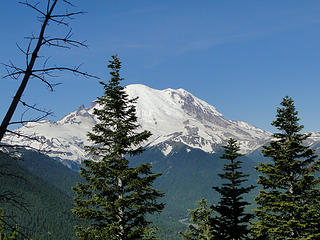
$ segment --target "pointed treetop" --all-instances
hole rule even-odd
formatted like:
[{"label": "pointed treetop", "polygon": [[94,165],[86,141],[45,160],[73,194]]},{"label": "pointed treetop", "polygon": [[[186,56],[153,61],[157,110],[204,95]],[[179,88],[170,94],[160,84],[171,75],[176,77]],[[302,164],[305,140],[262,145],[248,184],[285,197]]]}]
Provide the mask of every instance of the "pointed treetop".
[{"label": "pointed treetop", "polygon": [[272,125],[283,131],[286,135],[291,135],[298,132],[304,128],[304,126],[303,125],[299,125],[298,122],[301,119],[297,117],[298,113],[295,108],[293,99],[289,96],[285,96],[280,104],[281,104],[282,108],[278,107],[277,110],[276,120],[271,123],[271,125]]},{"label": "pointed treetop", "polygon": [[238,157],[243,156],[243,155],[239,153],[240,149],[239,145],[237,144],[237,140],[233,138],[229,138],[227,141],[227,144],[224,146],[223,147],[225,151],[225,152],[221,157],[221,158],[226,159],[233,160],[237,158]]}]

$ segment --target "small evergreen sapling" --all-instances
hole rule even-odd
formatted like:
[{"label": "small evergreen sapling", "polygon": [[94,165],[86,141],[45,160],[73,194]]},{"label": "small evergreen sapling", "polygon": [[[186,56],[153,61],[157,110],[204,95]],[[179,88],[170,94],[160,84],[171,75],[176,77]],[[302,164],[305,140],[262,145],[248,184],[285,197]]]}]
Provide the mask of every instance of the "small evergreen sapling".
[{"label": "small evergreen sapling", "polygon": [[0,240],[17,240],[18,234],[17,230],[15,229],[13,229],[9,235],[5,233],[5,229],[4,225],[5,225],[3,221],[4,221],[4,212],[2,208],[0,208]]},{"label": "small evergreen sapling", "polygon": [[206,199],[202,199],[197,203],[198,207],[197,208],[193,210],[189,210],[189,214],[191,215],[191,224],[189,224],[187,229],[184,233],[180,233],[182,238],[188,240],[208,240],[215,239],[214,236],[214,230],[211,223],[212,222],[213,210],[209,207],[208,206],[207,201]]}]

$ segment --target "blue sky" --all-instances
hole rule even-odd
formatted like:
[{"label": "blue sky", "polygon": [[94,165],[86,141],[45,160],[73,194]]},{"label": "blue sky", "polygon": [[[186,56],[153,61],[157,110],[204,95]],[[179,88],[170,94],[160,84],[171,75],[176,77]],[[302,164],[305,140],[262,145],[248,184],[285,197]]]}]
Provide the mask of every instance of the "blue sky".
[{"label": "blue sky", "polygon": [[[293,96],[302,123],[307,131],[320,131],[320,109],[319,105],[320,79],[320,1],[272,0],[231,0],[227,1],[211,0],[131,0],[85,1],[75,0],[76,10],[83,10],[89,12],[72,20],[71,25],[76,39],[87,40],[88,48],[65,51],[51,49],[41,52],[45,56],[51,56],[50,62],[54,64],[60,63],[72,66],[82,64],[82,69],[98,76],[103,80],[108,79],[107,61],[113,53],[118,55],[123,63],[122,75],[125,79],[124,84],[140,83],[156,89],[175,88],[183,88],[214,106],[228,119],[242,120],[268,131],[276,131],[269,123],[274,120],[277,107],[285,95]],[[24,96],[25,100],[54,111],[55,115],[51,120],[57,120],[82,104],[87,105],[103,92],[97,80],[78,77],[62,73],[52,81],[61,83],[52,94],[40,81],[33,80],[28,86]],[[0,47],[0,63],[7,63],[11,61],[23,67],[24,59],[15,44],[26,46],[25,37],[31,33],[38,34],[39,23],[34,12],[12,0],[2,0],[0,15],[1,42]],[[1,79],[0,114],[3,116],[20,82],[10,79]],[[1,77],[7,73],[2,66],[0,72]],[[58,30],[48,31],[51,36]]]}]

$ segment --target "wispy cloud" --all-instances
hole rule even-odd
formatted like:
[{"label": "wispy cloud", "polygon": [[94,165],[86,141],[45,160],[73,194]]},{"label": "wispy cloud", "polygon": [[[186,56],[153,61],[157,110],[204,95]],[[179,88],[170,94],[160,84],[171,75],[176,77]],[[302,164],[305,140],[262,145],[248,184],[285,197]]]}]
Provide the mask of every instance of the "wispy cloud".
[{"label": "wispy cloud", "polygon": [[118,46],[122,48],[137,49],[158,49],[163,48],[163,46],[156,44],[147,44],[131,43],[127,43],[129,44],[125,44]]},{"label": "wispy cloud", "polygon": [[[272,21],[269,15],[259,16],[258,21],[251,23],[247,22],[243,23],[239,23],[239,26],[243,26],[239,32],[234,28],[235,31],[227,33],[222,33],[222,29],[231,29],[238,25],[233,22],[232,26],[217,26],[218,28],[214,34],[208,34],[207,30],[198,33],[198,38],[191,40],[185,39],[184,43],[180,45],[180,47],[176,48],[176,54],[184,54],[191,51],[206,50],[220,45],[232,43],[240,41],[250,41],[250,40],[263,37],[277,34],[288,31],[294,30],[298,32],[302,29],[308,26],[320,24],[320,18],[318,14],[307,12],[309,14],[301,14],[301,9],[295,9],[288,11],[290,10],[283,11],[274,16]],[[286,19],[282,19],[284,15]]]},{"label": "wispy cloud", "polygon": [[204,39],[202,39],[186,42],[176,49],[176,54],[178,55],[187,53],[193,51],[204,50],[212,48],[221,45],[241,41],[247,41],[253,39],[262,37],[290,30],[304,27],[308,25],[315,24],[320,24],[320,19],[310,18],[304,18],[298,23],[289,23],[281,25],[271,27],[260,30],[255,30],[246,32],[227,35],[218,36]]},{"label": "wispy cloud", "polygon": [[252,32],[236,34],[221,36],[214,37],[206,39],[201,39],[187,42],[179,47],[176,52],[177,55],[184,54],[192,51],[196,51],[209,49],[217,46],[234,42],[246,40],[266,34],[268,32],[264,32],[260,31],[262,32]]}]

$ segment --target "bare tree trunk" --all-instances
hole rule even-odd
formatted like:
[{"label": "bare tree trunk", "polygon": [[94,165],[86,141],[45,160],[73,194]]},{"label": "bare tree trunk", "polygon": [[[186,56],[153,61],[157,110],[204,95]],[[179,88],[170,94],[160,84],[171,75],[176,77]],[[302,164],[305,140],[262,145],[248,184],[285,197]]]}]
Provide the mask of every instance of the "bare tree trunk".
[{"label": "bare tree trunk", "polygon": [[[122,240],[123,239],[124,231],[123,222],[124,212],[122,207],[120,207],[118,208],[119,214],[119,228],[120,226],[119,240]],[[121,190],[123,187],[122,179],[118,178],[118,186]],[[121,193],[118,198],[119,200],[123,199],[123,195]]]},{"label": "bare tree trunk", "polygon": [[[294,195],[293,183],[291,181],[289,184],[289,193],[292,195]],[[292,228],[291,231],[291,235],[294,239],[296,236],[296,234],[294,230]],[[291,212],[290,215],[292,220],[295,220],[295,217],[294,213]],[[290,176],[292,181],[293,181],[293,177],[294,173],[292,172],[291,171]]]},{"label": "bare tree trunk", "polygon": [[52,12],[58,0],[54,0],[53,4],[51,6],[50,10],[48,11],[42,24],[40,32],[36,46],[32,54],[30,61],[27,66],[24,77],[8,110],[1,124],[0,129],[0,142],[1,142],[13,115],[20,100],[23,93],[32,74],[32,70],[36,61],[40,49],[44,38],[44,34],[49,20],[51,18]]}]

